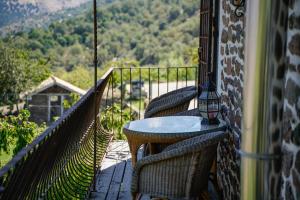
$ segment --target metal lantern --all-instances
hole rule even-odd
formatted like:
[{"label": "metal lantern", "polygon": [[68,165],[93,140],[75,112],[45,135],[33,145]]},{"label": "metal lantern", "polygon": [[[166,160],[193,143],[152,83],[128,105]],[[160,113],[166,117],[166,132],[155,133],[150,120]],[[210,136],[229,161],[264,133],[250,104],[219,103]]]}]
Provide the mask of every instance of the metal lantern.
[{"label": "metal lantern", "polygon": [[212,80],[211,75],[210,73],[209,75],[209,80],[203,85],[202,86],[202,91],[199,97],[198,98],[198,107],[199,111],[203,117],[202,124],[218,124],[219,122],[218,117],[217,119],[220,109],[220,97],[216,91],[216,87]]}]

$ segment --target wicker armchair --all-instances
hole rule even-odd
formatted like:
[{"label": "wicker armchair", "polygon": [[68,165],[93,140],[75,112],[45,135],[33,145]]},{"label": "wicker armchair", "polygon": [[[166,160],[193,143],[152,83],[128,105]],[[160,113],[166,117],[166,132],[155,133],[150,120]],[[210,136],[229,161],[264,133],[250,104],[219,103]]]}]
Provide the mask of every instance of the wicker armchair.
[{"label": "wicker armchair", "polygon": [[173,114],[187,110],[189,106],[191,100],[197,96],[197,90],[195,86],[190,86],[182,88],[181,88],[167,93],[157,97],[150,101],[150,102],[145,111],[144,117],[146,118],[162,116],[173,115]]},{"label": "wicker armchair", "polygon": [[218,144],[227,134],[223,132],[214,132],[191,138],[169,146],[159,154],[152,155],[145,157],[138,161],[134,169],[132,179],[131,191],[134,199],[136,199],[138,193],[147,194],[154,197],[165,198],[188,199],[201,199],[201,194],[207,194],[208,181],[210,169],[215,158]]}]

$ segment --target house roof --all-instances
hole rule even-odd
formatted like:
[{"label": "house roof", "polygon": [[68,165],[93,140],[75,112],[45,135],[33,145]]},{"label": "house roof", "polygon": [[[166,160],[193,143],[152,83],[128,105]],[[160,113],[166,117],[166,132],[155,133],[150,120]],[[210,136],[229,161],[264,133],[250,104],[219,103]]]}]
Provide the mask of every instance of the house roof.
[{"label": "house roof", "polygon": [[51,87],[56,85],[67,90],[78,94],[83,95],[87,92],[86,91],[79,88],[75,86],[70,83],[58,78],[54,76],[50,76],[49,78],[45,80],[38,86],[33,91],[30,95],[33,95],[41,92]]}]

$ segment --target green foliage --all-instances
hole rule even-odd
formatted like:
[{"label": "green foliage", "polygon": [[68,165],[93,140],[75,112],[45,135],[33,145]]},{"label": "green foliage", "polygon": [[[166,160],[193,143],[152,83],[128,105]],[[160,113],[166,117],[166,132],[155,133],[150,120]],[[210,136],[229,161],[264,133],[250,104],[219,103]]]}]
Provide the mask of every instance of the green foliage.
[{"label": "green foliage", "polygon": [[29,121],[30,114],[28,110],[22,110],[17,116],[13,116],[13,115],[2,118],[0,118],[0,155],[13,153],[14,156],[17,152],[18,152],[24,147],[28,144],[33,141],[34,138],[44,131],[46,127],[44,123],[40,126],[33,122]]},{"label": "green foliage", "polygon": [[58,69],[58,70],[54,72],[55,76],[64,80],[71,83],[71,84],[75,85],[80,88],[85,89],[89,89],[93,84],[93,71],[90,69],[86,67],[80,66],[76,67],[70,72],[65,71],[67,70],[62,69]]},{"label": "green foliage", "polygon": [[188,63],[189,61],[192,65],[196,66],[198,63],[198,58],[199,60],[198,55],[198,49],[196,48],[191,48],[187,50],[185,56],[186,59],[189,59]]},{"label": "green foliage", "polygon": [[68,109],[72,107],[80,98],[80,95],[76,93],[72,93],[71,92],[70,97],[69,99],[64,99],[63,104],[64,109]]},{"label": "green foliage", "polygon": [[134,119],[134,117],[132,113],[130,113],[130,109],[123,109],[121,112],[121,108],[120,105],[116,104],[113,105],[108,107],[103,111],[101,113],[101,117],[100,122],[104,129],[109,130],[114,132],[114,139],[119,140],[124,140],[127,138],[126,137],[123,133],[123,126],[130,121]]},{"label": "green foliage", "polygon": [[25,92],[29,90],[38,84],[45,79],[50,75],[50,71],[47,65],[45,60],[40,60],[31,58],[28,52],[11,47],[6,46],[0,43],[0,94],[6,95],[6,98],[1,97],[0,105],[1,103],[5,104],[10,103],[10,101],[14,102],[18,99],[21,92]]},{"label": "green foliage", "polygon": [[[106,72],[110,67],[121,68],[125,70],[118,70],[113,74],[114,86],[119,86],[121,83],[121,76],[123,80],[129,80],[130,76],[129,70],[123,68],[128,68],[130,67],[135,68],[140,67],[139,63],[135,60],[127,59],[120,59],[118,60],[113,60],[107,63],[106,64],[103,69],[102,71]],[[138,75],[138,70],[133,70],[132,72],[132,76],[137,77]]]},{"label": "green foliage", "polygon": [[[174,65],[190,65],[189,59],[185,59],[184,55],[188,48],[198,47],[199,17],[197,11],[199,7],[199,2],[192,0],[183,1],[173,0],[116,0],[109,4],[102,4],[98,9],[98,37],[99,49],[98,53],[100,66],[103,66],[115,58],[121,59],[124,58],[138,61],[142,66],[147,65],[163,65],[167,63]],[[89,66],[92,62],[93,36],[93,19],[92,12],[90,9],[88,12],[78,15],[71,19],[53,22],[48,29],[39,28],[33,29],[27,33],[20,33],[8,36],[2,40],[9,44],[12,41],[8,39],[13,37],[13,42],[15,46],[25,48],[29,50],[34,51],[37,56],[41,56],[45,58],[51,58],[50,63],[53,68],[62,67],[69,71],[78,65]]]}]

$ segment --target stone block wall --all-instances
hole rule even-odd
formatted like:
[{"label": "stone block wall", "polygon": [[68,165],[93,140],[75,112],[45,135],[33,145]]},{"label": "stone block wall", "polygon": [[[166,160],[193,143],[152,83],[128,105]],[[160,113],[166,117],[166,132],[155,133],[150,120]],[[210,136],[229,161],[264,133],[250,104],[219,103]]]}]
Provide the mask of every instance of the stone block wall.
[{"label": "stone block wall", "polygon": [[[272,57],[274,79],[272,82],[272,96],[270,104],[272,109],[272,122],[270,126],[270,152],[279,153],[282,151],[281,167],[279,162],[272,162],[269,169],[270,179],[270,192],[272,197],[276,198],[280,195],[282,199],[300,199],[300,0],[279,0],[274,2],[274,9],[272,12],[274,19],[272,26],[274,33],[271,38],[273,46]],[[242,118],[243,110],[242,106],[243,100],[244,62],[244,49],[245,27],[245,17],[235,17],[234,12],[236,7],[231,4],[229,0],[220,0],[219,28],[218,83],[218,91],[221,95],[222,104],[228,107],[227,120],[231,127],[231,136],[218,146],[218,182],[223,194],[223,199],[240,199],[240,159],[237,152],[239,148],[242,125]],[[289,11],[288,30],[286,30],[287,3],[289,6]]]},{"label": "stone block wall", "polygon": [[240,143],[241,125],[243,96],[243,78],[244,74],[243,70],[244,62],[244,35],[245,37],[244,27],[245,17],[237,17],[234,13],[236,7],[231,4],[229,0],[220,0],[219,25],[219,42],[218,75],[218,91],[221,96],[221,101],[228,109],[227,116],[227,120],[232,129],[231,132],[230,137],[219,145],[218,150],[217,164],[218,168],[218,183],[223,194],[223,199],[240,199],[240,159],[237,152]]},{"label": "stone block wall", "polygon": [[288,64],[286,68],[284,90],[283,134],[282,149],[283,154],[282,165],[282,179],[281,198],[289,200],[300,199],[300,0],[290,0],[289,5],[289,14],[287,38],[287,60]]}]

